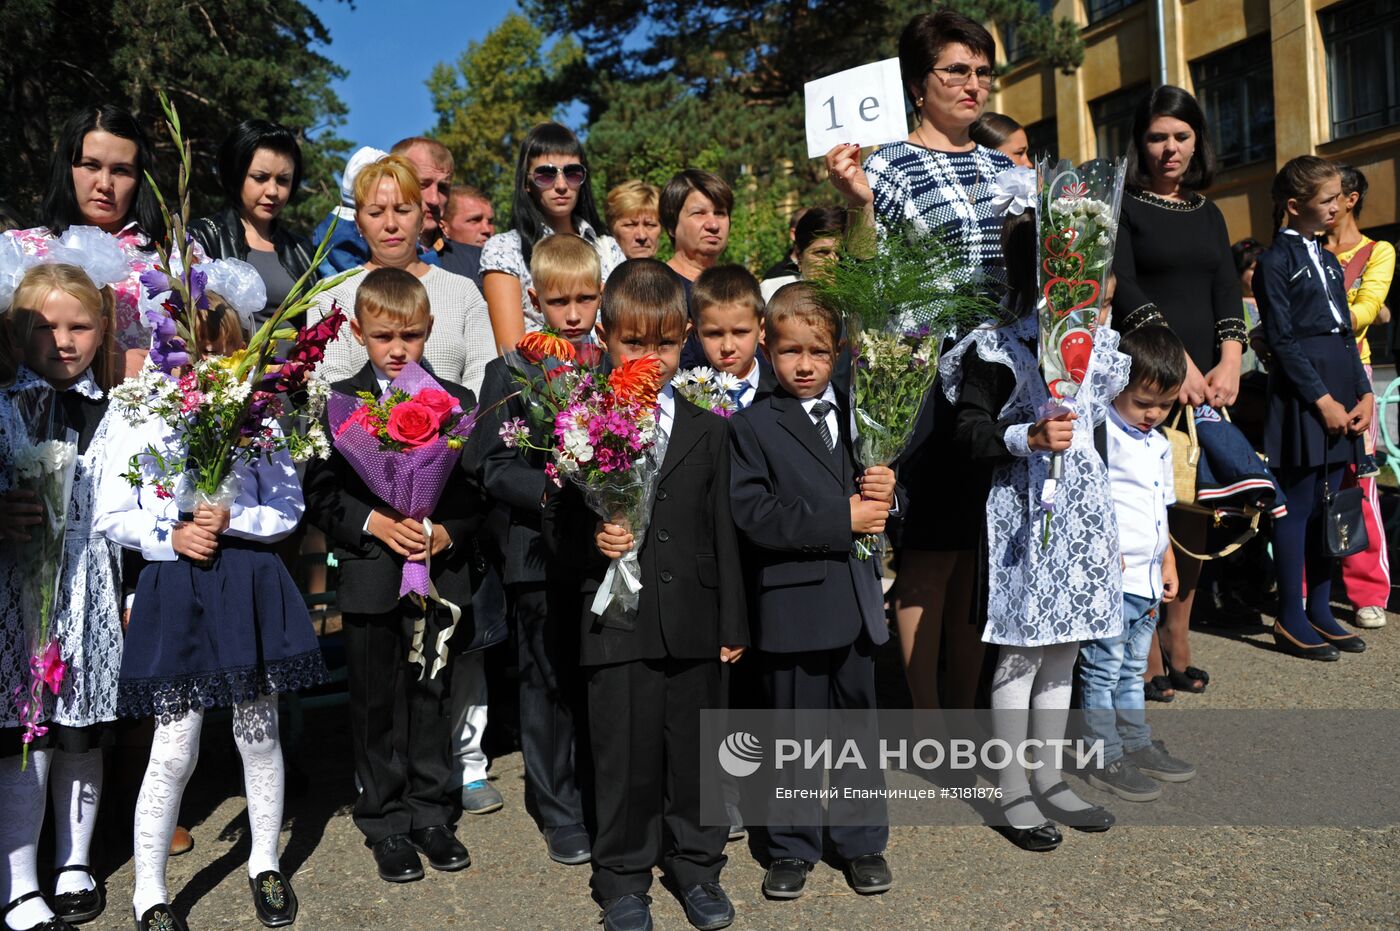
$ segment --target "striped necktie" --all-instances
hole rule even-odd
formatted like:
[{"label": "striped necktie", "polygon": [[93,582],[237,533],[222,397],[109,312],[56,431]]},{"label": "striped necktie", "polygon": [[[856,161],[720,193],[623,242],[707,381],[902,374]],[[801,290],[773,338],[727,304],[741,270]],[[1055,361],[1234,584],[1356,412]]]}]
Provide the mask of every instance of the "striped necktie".
[{"label": "striped necktie", "polygon": [[835,443],[828,426],[827,415],[834,409],[835,405],[829,402],[819,400],[810,408],[809,412],[816,424],[818,431],[829,453],[834,451]]}]

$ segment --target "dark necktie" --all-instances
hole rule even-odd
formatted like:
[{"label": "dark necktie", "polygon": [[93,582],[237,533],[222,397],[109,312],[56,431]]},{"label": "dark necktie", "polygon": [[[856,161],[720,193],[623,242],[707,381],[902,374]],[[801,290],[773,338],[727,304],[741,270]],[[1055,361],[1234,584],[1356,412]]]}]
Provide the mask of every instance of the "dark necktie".
[{"label": "dark necktie", "polygon": [[736,410],[743,408],[742,399],[748,388],[748,384],[744,384],[739,387],[729,390],[727,393]]},{"label": "dark necktie", "polygon": [[813,404],[809,411],[816,424],[818,431],[829,453],[834,451],[835,444],[827,423],[827,415],[836,407],[832,403],[820,400]]}]

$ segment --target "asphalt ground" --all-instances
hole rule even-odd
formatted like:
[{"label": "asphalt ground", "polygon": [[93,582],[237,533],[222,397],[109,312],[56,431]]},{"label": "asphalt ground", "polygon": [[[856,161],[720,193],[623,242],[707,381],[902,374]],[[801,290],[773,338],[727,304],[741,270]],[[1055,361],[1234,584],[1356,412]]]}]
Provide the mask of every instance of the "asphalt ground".
[{"label": "asphalt ground", "polygon": [[[1363,928],[1400,926],[1400,828],[1117,827],[1103,835],[1069,832],[1058,851],[1023,853],[984,825],[949,827],[894,827],[888,851],[896,886],[884,896],[854,895],[835,866],[819,863],[801,900],[769,902],[761,894],[762,867],[745,841],[730,843],[723,881],[737,908],[736,929],[1072,928]],[[566,867],[551,862],[523,803],[523,766],[518,752],[495,759],[491,772],[506,807],[488,816],[465,816],[457,832],[472,851],[472,867],[456,874],[429,872],[424,881],[398,886],[381,882],[348,812],[354,796],[343,705],[306,710],[300,739],[288,753],[296,771],[289,794],[281,860],[301,900],[297,929],[577,929],[598,927],[599,914],[588,893],[588,866]],[[1366,634],[1370,649],[1332,664],[1307,663],[1274,652],[1264,626],[1194,631],[1194,663],[1213,675],[1204,695],[1183,695],[1157,713],[1205,709],[1400,709],[1400,618],[1392,614],[1391,628]],[[246,877],[247,823],[239,763],[225,721],[212,720],[205,726],[203,754],[183,811],[197,841],[193,851],[170,862],[169,881],[176,911],[187,916],[191,929],[256,929]],[[90,929],[129,929],[130,859],[110,864],[108,910]],[[653,911],[658,929],[688,928],[679,900],[657,881]],[[881,687],[890,702],[906,701],[893,642],[881,659]],[[115,784],[104,803],[116,834],[131,829],[122,787]],[[1121,810],[1132,803],[1112,800],[1072,779],[1084,796]],[[1306,733],[1260,733],[1260,742],[1308,741]],[[128,764],[140,765],[140,750],[126,750]],[[1172,746],[1173,753],[1190,758],[1190,747]],[[1394,782],[1394,772],[1377,772],[1375,779]],[[1212,761],[1196,759],[1206,779]]]}]

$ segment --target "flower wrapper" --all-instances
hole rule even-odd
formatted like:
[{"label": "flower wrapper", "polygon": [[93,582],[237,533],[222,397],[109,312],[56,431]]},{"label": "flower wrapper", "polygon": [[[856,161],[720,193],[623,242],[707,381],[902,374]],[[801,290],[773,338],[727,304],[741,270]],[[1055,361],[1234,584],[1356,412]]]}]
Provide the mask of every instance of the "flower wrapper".
[{"label": "flower wrapper", "polygon": [[639,564],[641,550],[649,524],[659,463],[649,453],[636,461],[628,472],[618,474],[610,481],[589,484],[581,480],[575,481],[588,506],[604,520],[622,526],[631,532],[634,538],[631,550],[621,558],[612,560],[591,605],[592,613],[602,618],[604,627],[633,631],[642,587]]},{"label": "flower wrapper", "polygon": [[[427,444],[403,450],[385,449],[377,436],[362,429],[341,428],[366,405],[362,399],[333,391],[327,403],[327,411],[336,450],[344,456],[373,494],[402,515],[422,521],[436,508],[446,484],[461,457],[461,448],[450,442],[452,438],[465,439],[474,424],[474,416],[466,413],[452,427]],[[386,401],[397,389],[412,397],[425,389],[442,390],[441,385],[417,364],[409,363],[379,400]],[[427,562],[404,562],[399,597],[412,593],[427,597],[430,589],[430,567]]]}]

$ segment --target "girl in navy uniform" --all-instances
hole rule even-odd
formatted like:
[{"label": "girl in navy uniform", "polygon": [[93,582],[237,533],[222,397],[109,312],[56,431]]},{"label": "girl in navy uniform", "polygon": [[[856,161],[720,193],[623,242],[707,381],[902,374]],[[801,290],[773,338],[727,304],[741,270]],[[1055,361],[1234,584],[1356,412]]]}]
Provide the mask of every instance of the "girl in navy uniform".
[{"label": "girl in navy uniform", "polygon": [[1281,609],[1272,633],[1280,651],[1314,660],[1337,660],[1340,652],[1362,652],[1365,642],[1339,625],[1329,606],[1332,565],[1325,548],[1320,518],[1324,483],[1335,493],[1357,447],[1356,438],[1365,434],[1373,415],[1373,395],[1352,332],[1340,264],[1316,239],[1337,213],[1342,181],[1336,167],[1322,158],[1304,155],[1288,162],[1273,181],[1276,226],[1283,225],[1271,248],[1261,255],[1252,281],[1272,358],[1265,436],[1266,451],[1288,498],[1288,514],[1276,522],[1274,546]]}]

